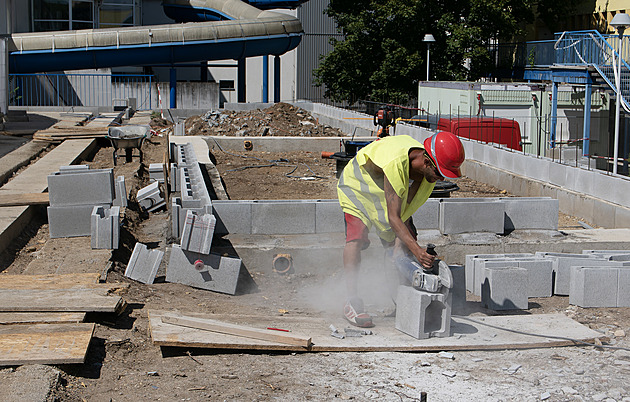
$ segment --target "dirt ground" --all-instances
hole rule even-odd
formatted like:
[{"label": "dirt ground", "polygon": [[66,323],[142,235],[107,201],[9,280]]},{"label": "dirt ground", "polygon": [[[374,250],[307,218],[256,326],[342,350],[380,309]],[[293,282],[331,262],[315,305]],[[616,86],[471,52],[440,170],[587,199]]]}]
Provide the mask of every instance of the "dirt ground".
[{"label": "dirt ground", "polygon": [[[454,359],[443,359],[436,353],[282,353],[171,348],[160,348],[152,345],[147,316],[148,309],[168,309],[216,314],[253,314],[272,317],[278,315],[326,317],[342,326],[339,316],[311,303],[307,296],[323,284],[342,281],[341,264],[321,274],[302,272],[282,276],[248,266],[256,285],[231,296],[164,282],[165,257],[155,284],[146,285],[129,280],[122,274],[135,242],[154,242],[163,249],[169,242],[168,210],[147,214],[140,211],[135,202],[136,191],[148,183],[148,163],[162,163],[167,138],[155,136],[144,145],[145,162],[121,163],[113,169],[116,176],[124,175],[131,194],[123,223],[121,248],[113,254],[107,282],[122,282],[131,285],[123,296],[130,307],[120,316],[93,314],[88,319],[98,325],[84,365],[52,366],[60,380],[54,383],[48,400],[71,401],[126,401],[151,400],[174,401],[226,400],[249,401],[286,400],[359,400],[408,401],[421,400],[421,392],[427,392],[429,401],[481,400],[486,401],[584,401],[630,401],[630,345],[625,335],[630,329],[630,308],[584,309],[569,305],[567,297],[531,299],[528,314],[561,312],[610,338],[608,347],[581,346],[545,349],[455,352]],[[336,198],[335,161],[308,152],[272,153],[240,151],[214,154],[228,193],[232,199],[317,199]],[[54,258],[48,253],[79,254],[82,249],[74,239],[61,239],[51,247],[44,208],[38,217],[0,260],[0,272],[20,274],[36,259]],[[456,182],[460,188],[452,197],[511,196],[504,191],[464,178]],[[86,163],[93,168],[113,167],[110,147],[102,147]],[[30,370],[41,370],[38,365],[0,369],[0,384]],[[580,228],[580,218],[560,215],[560,228]],[[19,399],[0,386],[0,401]],[[474,315],[493,314],[478,307]],[[284,128],[272,118],[269,125]],[[469,301],[478,301],[470,294]]]}]

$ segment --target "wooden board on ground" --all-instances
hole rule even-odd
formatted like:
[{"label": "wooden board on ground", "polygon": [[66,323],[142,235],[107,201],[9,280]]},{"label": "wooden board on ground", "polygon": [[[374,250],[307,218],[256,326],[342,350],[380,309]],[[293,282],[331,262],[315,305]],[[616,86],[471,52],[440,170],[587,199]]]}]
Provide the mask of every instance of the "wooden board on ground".
[{"label": "wooden board on ground", "polygon": [[282,331],[255,328],[239,325],[227,323],[220,321],[204,318],[185,316],[179,314],[172,313],[162,315],[161,319],[163,323],[190,328],[199,329],[212,332],[260,340],[289,345],[298,346],[305,348],[309,348],[311,344],[311,338],[295,335]]},{"label": "wooden board on ground", "polygon": [[37,205],[49,205],[49,193],[32,193],[12,194],[8,194],[0,193],[0,207],[22,206]]},{"label": "wooden board on ground", "polygon": [[20,289],[16,290],[8,289],[0,289],[0,311],[7,312],[102,312],[116,313],[122,311],[125,307],[125,303],[120,296],[108,294],[110,287],[105,284],[102,288],[80,289],[51,289],[47,290],[37,289]]},{"label": "wooden board on ground", "polygon": [[86,313],[82,312],[50,312],[46,313],[30,312],[0,312],[0,325],[13,324],[33,324],[56,323],[79,323],[84,321]]},{"label": "wooden board on ground", "polygon": [[0,326],[0,366],[31,364],[79,364],[84,362],[95,326],[93,323],[81,323],[79,324],[45,324]]},{"label": "wooden board on ground", "polygon": [[[395,317],[378,319],[376,327],[370,330],[375,334],[339,339],[331,336],[330,324],[335,325],[342,334],[347,325],[341,319],[330,321],[317,317],[209,315],[186,313],[186,315],[206,318],[263,329],[269,327],[287,329],[294,333],[312,337],[311,351],[400,351],[433,352],[445,350],[484,350],[536,348],[579,345],[568,338],[586,342],[591,342],[602,335],[562,314],[546,314],[480,317],[453,317],[451,324],[452,337],[418,340],[395,329]],[[305,351],[300,347],[189,328],[163,323],[162,316],[173,312],[167,311],[149,310],[151,336],[154,344],[161,346],[253,350]],[[525,335],[524,333],[540,335]]]},{"label": "wooden board on ground", "polygon": [[57,275],[53,274],[41,275],[18,275],[0,274],[0,289],[60,289],[87,288],[96,285],[96,288],[104,286],[97,283],[101,275],[97,273],[78,273],[76,274],[63,274]]}]

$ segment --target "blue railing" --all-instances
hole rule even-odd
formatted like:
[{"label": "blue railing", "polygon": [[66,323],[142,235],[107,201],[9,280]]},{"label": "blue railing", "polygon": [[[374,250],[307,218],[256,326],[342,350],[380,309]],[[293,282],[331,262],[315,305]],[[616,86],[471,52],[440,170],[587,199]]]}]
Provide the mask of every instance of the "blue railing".
[{"label": "blue railing", "polygon": [[[620,39],[618,35],[604,35],[594,30],[588,31],[569,31],[557,33],[555,41],[540,41],[527,43],[529,58],[528,63],[529,67],[554,65],[563,66],[589,66],[594,68],[614,93],[617,88],[615,73],[619,60],[619,49]],[[623,36],[621,43],[621,100],[630,111],[630,105],[627,101],[630,97],[630,67],[626,61],[630,56],[630,36]]]},{"label": "blue railing", "polygon": [[152,105],[152,75],[94,74],[9,74],[9,106],[90,107],[112,107],[125,105],[128,99],[136,98],[136,110],[150,110]]}]

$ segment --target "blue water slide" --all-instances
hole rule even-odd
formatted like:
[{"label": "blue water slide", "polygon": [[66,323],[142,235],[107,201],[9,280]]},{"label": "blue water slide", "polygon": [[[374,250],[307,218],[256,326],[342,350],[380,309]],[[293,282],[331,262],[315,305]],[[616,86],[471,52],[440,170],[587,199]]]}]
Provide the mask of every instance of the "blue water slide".
[{"label": "blue water slide", "polygon": [[[248,57],[283,54],[297,47],[303,34],[302,25],[297,18],[285,14],[259,9],[239,0],[164,0],[163,4],[166,14],[180,15],[199,22],[104,29],[11,34],[9,44],[9,73],[28,73],[161,64],[172,64],[212,60],[241,59]],[[252,4],[264,3],[271,7],[271,1],[251,0]],[[289,5],[290,1],[277,1],[277,5]],[[205,19],[194,17],[205,14]]]}]

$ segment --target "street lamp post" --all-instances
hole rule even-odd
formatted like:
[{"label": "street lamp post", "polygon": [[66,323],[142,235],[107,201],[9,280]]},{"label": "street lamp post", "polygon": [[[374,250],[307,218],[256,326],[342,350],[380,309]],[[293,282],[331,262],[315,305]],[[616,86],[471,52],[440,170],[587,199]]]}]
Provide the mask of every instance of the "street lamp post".
[{"label": "street lamp post", "polygon": [[623,34],[626,28],[630,27],[630,15],[623,13],[617,13],[609,24],[618,31],[619,38],[618,53],[618,63],[616,89],[617,94],[616,105],[615,126],[614,141],[613,164],[613,174],[617,174],[618,156],[619,131],[620,127],[620,105],[622,100],[621,87],[621,65],[622,57],[621,53]]},{"label": "street lamp post", "polygon": [[423,37],[423,42],[427,43],[427,81],[430,81],[429,68],[430,49],[430,45],[431,43],[436,41],[433,35],[431,34],[425,34],[424,39]]}]

